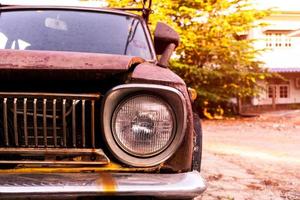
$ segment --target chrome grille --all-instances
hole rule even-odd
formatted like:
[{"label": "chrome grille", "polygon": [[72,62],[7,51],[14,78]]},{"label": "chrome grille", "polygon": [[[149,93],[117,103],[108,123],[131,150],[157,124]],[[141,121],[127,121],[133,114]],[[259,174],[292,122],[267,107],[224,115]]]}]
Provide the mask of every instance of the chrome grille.
[{"label": "chrome grille", "polygon": [[95,104],[100,98],[100,94],[70,94],[48,93],[0,93],[0,99],[2,110],[2,118],[0,121],[2,129],[0,129],[0,147],[12,147],[35,148],[95,148]]}]

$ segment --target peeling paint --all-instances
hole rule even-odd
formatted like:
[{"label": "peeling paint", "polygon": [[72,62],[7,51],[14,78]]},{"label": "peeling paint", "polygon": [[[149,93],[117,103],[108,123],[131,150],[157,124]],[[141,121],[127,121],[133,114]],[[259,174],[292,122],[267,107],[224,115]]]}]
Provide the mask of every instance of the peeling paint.
[{"label": "peeling paint", "polygon": [[98,173],[105,172],[155,172],[159,171],[159,166],[144,168],[132,168],[124,167],[121,165],[114,163],[109,163],[111,164],[101,166],[89,167],[76,167],[72,168],[62,167],[33,167],[20,166],[20,168],[8,169],[0,169],[0,174],[4,173],[75,173],[94,172]]},{"label": "peeling paint", "polygon": [[48,51],[14,50],[0,50],[0,69],[3,70],[51,70],[90,70],[101,71],[105,70],[112,71],[127,71],[132,65],[144,62],[141,58],[122,55],[117,55],[94,53],[84,53],[70,52]]}]

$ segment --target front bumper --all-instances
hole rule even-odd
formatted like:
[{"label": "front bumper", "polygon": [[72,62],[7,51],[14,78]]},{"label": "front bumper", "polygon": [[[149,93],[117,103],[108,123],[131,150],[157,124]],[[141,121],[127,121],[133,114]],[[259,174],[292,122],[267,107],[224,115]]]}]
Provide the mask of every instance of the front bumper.
[{"label": "front bumper", "polygon": [[192,198],[201,194],[206,188],[205,182],[198,171],[174,174],[159,174],[125,173],[76,173],[22,174],[0,174],[0,198],[5,198],[43,196],[47,195],[47,197],[52,196],[62,197],[63,196],[121,196],[148,196],[164,198]]}]

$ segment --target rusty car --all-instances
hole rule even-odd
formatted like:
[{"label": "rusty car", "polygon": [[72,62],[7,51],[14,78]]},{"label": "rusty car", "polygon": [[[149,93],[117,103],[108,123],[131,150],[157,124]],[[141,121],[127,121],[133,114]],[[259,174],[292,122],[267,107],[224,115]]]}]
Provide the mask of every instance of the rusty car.
[{"label": "rusty car", "polygon": [[8,1],[0,4],[0,199],[31,198],[114,198],[191,199],[201,194],[207,187],[200,173],[202,135],[199,117],[194,112],[192,106],[196,91],[187,87],[184,81],[168,68],[169,59],[179,43],[179,35],[169,26],[163,23],[158,23],[153,35],[150,33],[147,22],[151,11],[151,1],[144,1],[143,8],[103,8],[95,7],[28,4],[27,1]]}]

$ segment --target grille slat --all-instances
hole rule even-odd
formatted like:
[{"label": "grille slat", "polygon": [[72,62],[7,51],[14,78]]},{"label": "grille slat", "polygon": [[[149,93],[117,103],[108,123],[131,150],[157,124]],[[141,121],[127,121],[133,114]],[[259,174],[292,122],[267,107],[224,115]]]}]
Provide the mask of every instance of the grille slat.
[{"label": "grille slat", "polygon": [[14,98],[13,105],[13,117],[14,129],[15,145],[18,146],[19,146],[19,141],[18,130],[17,115],[17,98]]},{"label": "grille slat", "polygon": [[67,146],[66,131],[67,127],[66,129],[66,99],[63,99],[62,110],[62,116],[63,120],[62,118],[63,124],[63,144],[65,148]]},{"label": "grille slat", "polygon": [[47,109],[47,99],[43,99],[43,129],[44,139],[44,143],[45,147],[49,146],[46,144],[48,143],[47,140],[47,119],[46,117],[47,113],[46,115]]},{"label": "grille slat", "polygon": [[95,148],[95,102],[100,99],[100,94],[80,94],[77,98],[76,94],[52,94],[48,93],[44,94],[38,93],[0,93],[0,96],[2,104],[3,113],[2,122],[2,127],[0,130],[0,147],[45,148]]},{"label": "grille slat", "polygon": [[57,132],[56,128],[57,130],[56,125],[56,99],[53,99],[53,137],[54,147],[57,147]]},{"label": "grille slat", "polygon": [[95,114],[94,116],[95,112],[95,100],[92,100],[91,103],[91,136],[92,144],[92,148],[95,148]]},{"label": "grille slat", "polygon": [[3,103],[3,121],[4,131],[4,135],[5,145],[8,146],[9,146],[8,130],[8,126],[7,111],[7,98],[4,98]]},{"label": "grille slat", "polygon": [[76,147],[76,102],[77,101],[73,100],[72,105],[72,135],[73,147]]},{"label": "grille slat", "polygon": [[34,133],[34,137],[35,147],[38,147],[38,130],[37,125],[38,127],[37,122],[37,99],[35,98],[33,102],[33,107],[34,105],[33,112],[35,113],[33,113]]},{"label": "grille slat", "polygon": [[[82,117],[82,144],[84,148],[86,144],[85,133],[85,100],[82,100],[82,115],[81,113]],[[92,129],[93,131],[93,128]]]},{"label": "grille slat", "polygon": [[25,147],[28,147],[28,135],[27,120],[27,98],[24,98],[23,103],[23,115],[24,129],[24,133]]}]

